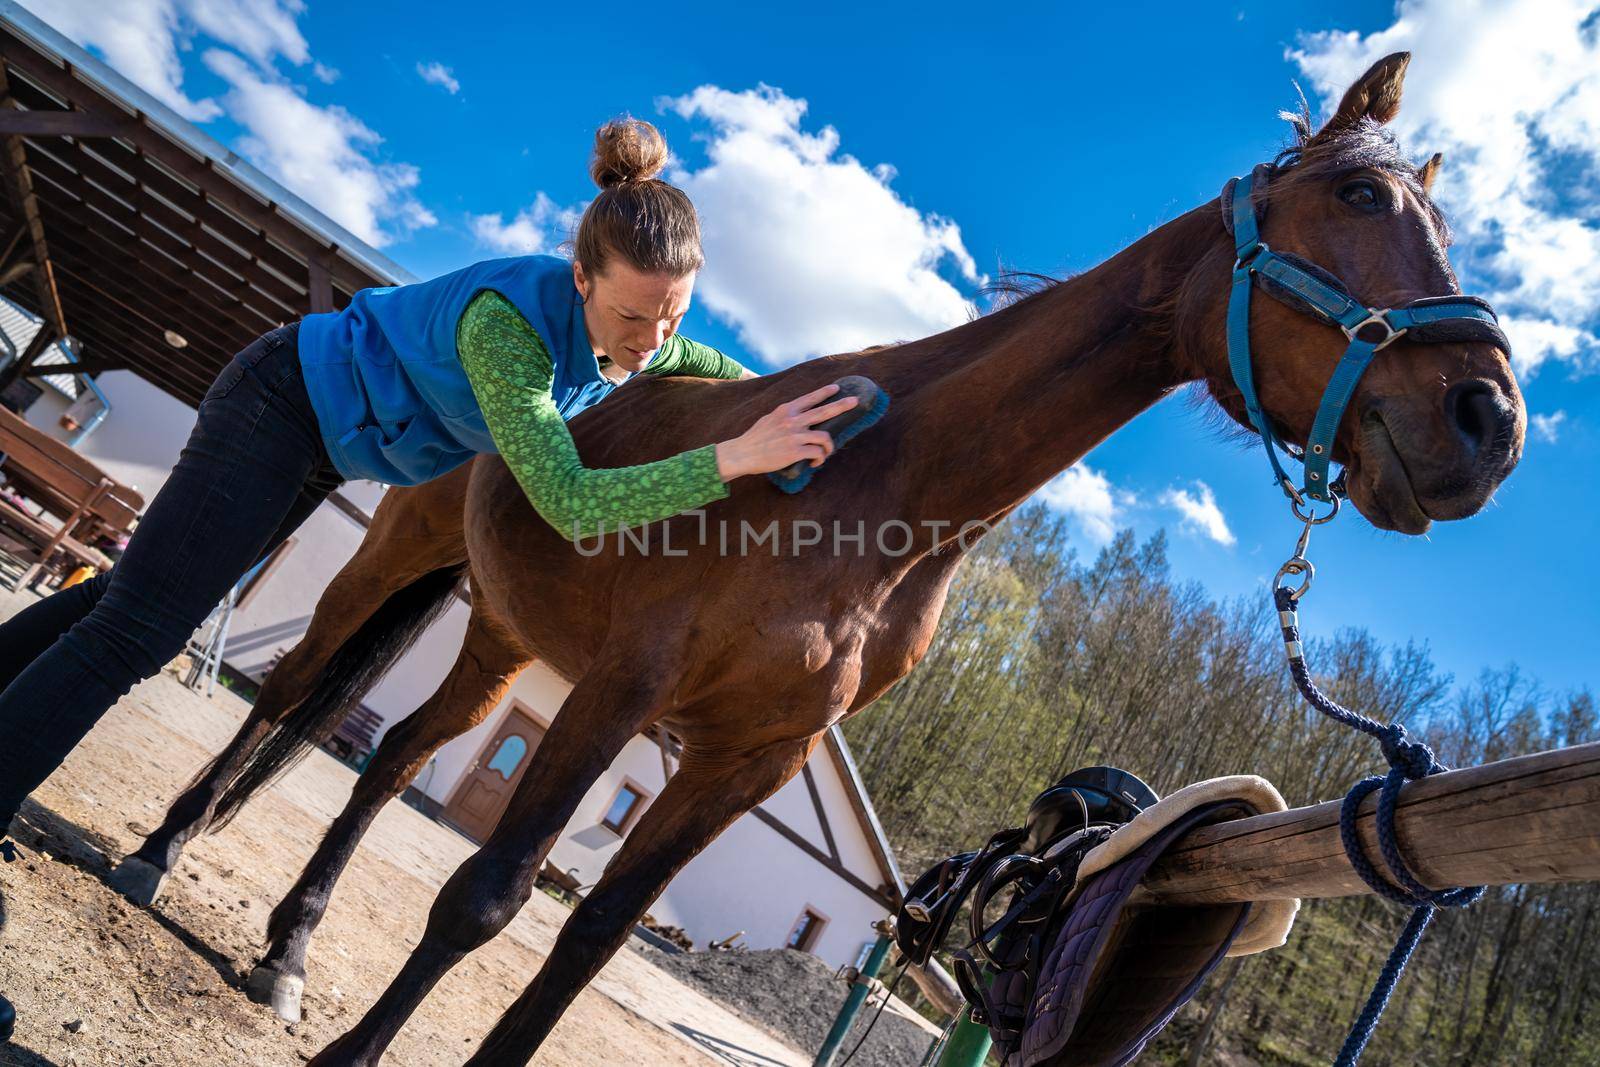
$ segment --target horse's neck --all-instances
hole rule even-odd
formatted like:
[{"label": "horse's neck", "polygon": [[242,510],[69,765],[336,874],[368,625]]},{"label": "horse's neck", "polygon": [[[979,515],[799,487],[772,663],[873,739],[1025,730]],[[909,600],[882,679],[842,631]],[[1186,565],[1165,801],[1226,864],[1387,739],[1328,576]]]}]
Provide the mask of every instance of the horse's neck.
[{"label": "horse's neck", "polygon": [[966,521],[994,521],[1190,376],[1176,364],[1170,311],[1173,292],[1195,265],[1220,241],[1214,207],[1196,210],[1158,229],[1099,267],[1008,308],[924,342],[885,352],[885,377],[914,381],[901,411],[903,447],[916,450],[911,464],[918,475],[909,482],[899,513],[914,525],[924,521],[954,523],[940,536],[949,537]]}]

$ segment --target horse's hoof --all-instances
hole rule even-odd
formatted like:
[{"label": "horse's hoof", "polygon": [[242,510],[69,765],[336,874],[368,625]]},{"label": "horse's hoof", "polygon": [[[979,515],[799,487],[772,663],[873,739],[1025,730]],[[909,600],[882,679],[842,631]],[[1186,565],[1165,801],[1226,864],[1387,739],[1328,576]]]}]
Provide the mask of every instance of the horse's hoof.
[{"label": "horse's hoof", "polygon": [[163,894],[169,873],[136,856],[130,855],[124,859],[112,873],[109,880],[112,887],[136,904],[146,906],[155,904]]},{"label": "horse's hoof", "polygon": [[305,983],[304,978],[292,975],[283,974],[265,965],[254,968],[247,982],[247,995],[252,1002],[270,1005],[275,1015],[287,1022],[294,1023],[302,1020],[301,1003]]},{"label": "horse's hoof", "polygon": [[6,1043],[12,1036],[15,1028],[16,1014],[13,1005],[4,996],[0,996],[0,1043]]}]

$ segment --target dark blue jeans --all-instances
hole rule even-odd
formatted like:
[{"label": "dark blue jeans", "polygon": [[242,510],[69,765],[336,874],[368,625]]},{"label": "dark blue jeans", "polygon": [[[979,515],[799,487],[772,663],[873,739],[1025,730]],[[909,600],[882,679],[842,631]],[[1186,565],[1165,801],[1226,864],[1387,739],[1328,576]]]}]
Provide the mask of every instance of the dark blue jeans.
[{"label": "dark blue jeans", "polygon": [[148,507],[120,560],[108,573],[42,600],[0,625],[0,836],[27,796],[52,773],[110,707],[140,681],[152,676],[183,649],[188,639],[240,577],[275,548],[343,481],[328,459],[301,374],[297,323],[270,331],[241,351],[223,370],[199,407],[195,428],[172,473]]}]

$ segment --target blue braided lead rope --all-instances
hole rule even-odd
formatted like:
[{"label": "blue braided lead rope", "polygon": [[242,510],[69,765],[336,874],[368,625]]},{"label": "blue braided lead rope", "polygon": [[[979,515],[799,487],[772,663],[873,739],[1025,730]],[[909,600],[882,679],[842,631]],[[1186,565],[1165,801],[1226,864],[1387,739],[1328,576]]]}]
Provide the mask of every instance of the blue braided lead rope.
[{"label": "blue braided lead rope", "polygon": [[[1301,694],[1318,712],[1377,739],[1390,768],[1388,775],[1364,778],[1349,791],[1340,809],[1340,840],[1354,870],[1375,893],[1413,910],[1340,1051],[1333,1067],[1354,1067],[1369,1042],[1399,980],[1438,907],[1465,907],[1480,898],[1486,890],[1483,886],[1435,890],[1423,885],[1412,873],[1401,852],[1394,821],[1402,784],[1447,770],[1426,744],[1412,739],[1400,723],[1383,724],[1342,706],[1320,691],[1312,679],[1301,642],[1295,592],[1280,585],[1274,595],[1292,675]],[[1376,818],[1379,851],[1390,878],[1385,878],[1365,853],[1358,830],[1359,811],[1365,797],[1379,790]]]}]

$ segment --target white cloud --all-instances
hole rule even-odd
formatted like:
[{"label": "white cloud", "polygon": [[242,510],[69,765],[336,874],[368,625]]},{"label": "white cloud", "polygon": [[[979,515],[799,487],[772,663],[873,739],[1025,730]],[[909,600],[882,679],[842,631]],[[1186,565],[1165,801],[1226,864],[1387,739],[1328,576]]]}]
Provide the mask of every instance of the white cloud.
[{"label": "white cloud", "polygon": [[767,360],[779,364],[937,332],[968,320],[972,302],[941,271],[952,273],[972,286],[981,282],[955,222],[909,206],[891,187],[893,167],[869,167],[839,150],[840,134],[830,126],[811,133],[801,129],[807,103],[768,86],[737,93],[706,84],[684,96],[660,101],[660,106],[710,128],[701,134],[709,161],[702,168],[676,167],[671,178],[691,195],[701,215],[707,263],[698,289],[708,308],[734,326],[747,346]]},{"label": "white cloud", "polygon": [[1550,414],[1535,414],[1530,417],[1530,428],[1536,437],[1545,442],[1553,444],[1558,441],[1560,429],[1567,419],[1567,414],[1563,409]]},{"label": "white cloud", "polygon": [[36,13],[68,37],[99,52],[110,66],[190,121],[206,121],[221,116],[222,109],[213,99],[191,99],[182,89],[183,69],[179,49],[187,46],[190,34],[182,28],[177,0],[51,0],[47,5],[29,0]]},{"label": "white cloud", "polygon": [[191,121],[203,122],[219,117],[223,111],[215,99],[192,99],[183,89],[184,73],[180,54],[190,48],[197,33],[239,50],[263,67],[270,67],[279,56],[298,66],[310,61],[309,48],[296,23],[305,6],[301,0],[51,0],[47,5],[34,3],[37,13],[62,33],[99,52],[112,67]]},{"label": "white cloud", "polygon": [[1224,546],[1232,546],[1236,540],[1216,500],[1212,489],[1206,483],[1196,481],[1197,493],[1184,489],[1170,489],[1161,496],[1160,503],[1179,512],[1183,526],[1201,534]]},{"label": "white cloud", "polygon": [[[417,169],[407,164],[379,162],[372,157],[382,139],[344,108],[316,106],[278,72],[278,59],[303,68],[325,84],[337,79],[338,72],[314,60],[297,21],[306,8],[303,0],[52,0],[39,14],[66,35],[102,55],[109,65],[191,121],[206,122],[227,114],[246,131],[237,146],[243,154],[363,239],[378,245],[436,220],[412,194],[418,182]],[[192,98],[185,89],[183,56],[203,38],[229,47],[206,49],[204,63],[229,85],[222,98]]]},{"label": "white cloud", "polygon": [[460,82],[454,77],[452,69],[436,61],[430,62],[425,64],[419,61],[416,65],[416,70],[419,76],[427,83],[439,86],[452,95],[457,94],[460,89]]},{"label": "white cloud", "polygon": [[1329,109],[1349,83],[1377,58],[1397,50],[1413,51],[1401,114],[1394,124],[1417,155],[1443,150],[1446,159],[1435,194],[1450,214],[1460,240],[1456,256],[1468,284],[1482,286],[1504,313],[1518,371],[1528,375],[1549,359],[1593,367],[1600,344],[1600,178],[1600,26],[1591,0],[1401,0],[1392,26],[1366,36],[1337,30],[1306,35],[1290,54],[1311,79]]},{"label": "white cloud", "polygon": [[249,131],[238,146],[253,161],[366,242],[382,246],[397,236],[432,224],[437,220],[412,194],[419,180],[417,168],[408,164],[377,162],[368,155],[382,142],[380,136],[343,108],[312,105],[290,84],[263,74],[232,52],[212,49],[203,56],[207,66],[231,86],[223,97],[230,115]]},{"label": "white cloud", "polygon": [[541,191],[531,206],[518,212],[509,223],[499,214],[469,215],[469,224],[480,244],[500,252],[515,255],[549,253],[574,234],[583,210],[582,206],[562,208]]},{"label": "white cloud", "polygon": [[306,9],[302,0],[179,0],[180,8],[201,32],[244,53],[259,65],[270,66],[275,57],[281,56],[296,65],[303,65],[310,60],[309,46],[298,28],[297,19]]},{"label": "white cloud", "polygon": [[1038,496],[1046,505],[1075,519],[1084,535],[1094,544],[1103,545],[1112,539],[1122,512],[1122,505],[1131,499],[1129,494],[1117,492],[1104,475],[1081,462],[1062,472],[1038,490]]}]

